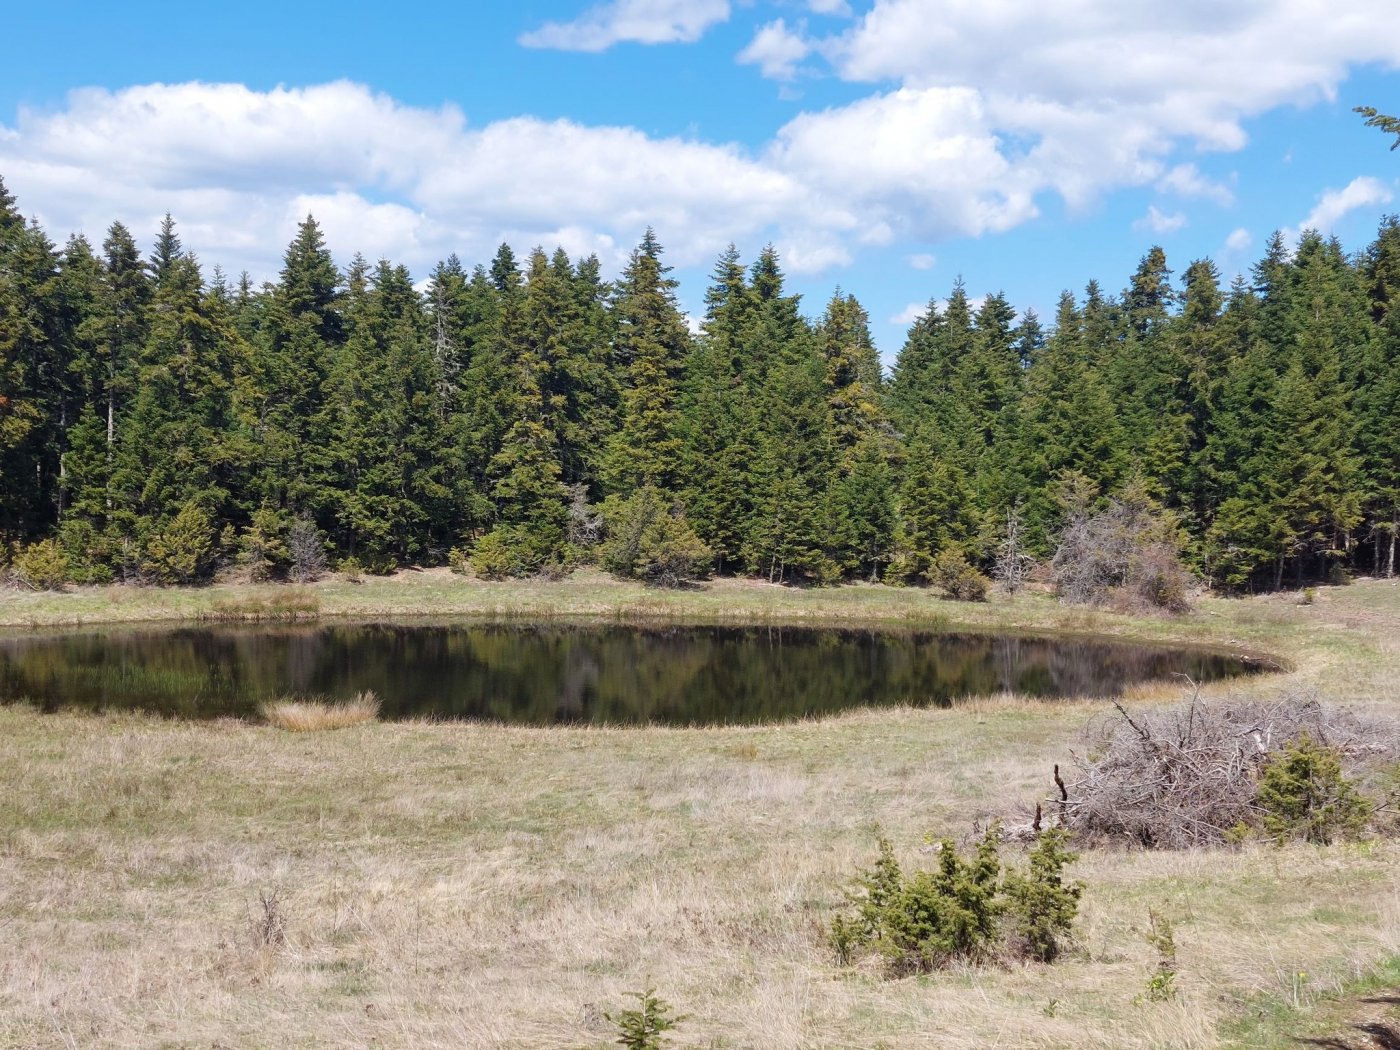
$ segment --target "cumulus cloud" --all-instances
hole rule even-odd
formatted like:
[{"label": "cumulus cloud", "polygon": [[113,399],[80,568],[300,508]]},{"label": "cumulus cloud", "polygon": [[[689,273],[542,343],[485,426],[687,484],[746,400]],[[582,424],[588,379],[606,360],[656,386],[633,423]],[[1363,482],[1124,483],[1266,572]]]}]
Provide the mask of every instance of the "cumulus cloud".
[{"label": "cumulus cloud", "polygon": [[929,304],[925,303],[910,303],[901,311],[889,319],[890,323],[895,326],[908,327],[924,317],[928,314]]},{"label": "cumulus cloud", "polygon": [[1202,0],[1146,7],[1109,0],[1072,0],[1047,7],[1010,0],[876,0],[868,13],[844,32],[821,42],[820,49],[840,76],[852,81],[899,83],[906,92],[967,90],[975,95],[981,113],[968,132],[992,138],[1010,160],[1016,179],[1059,192],[1072,208],[1084,207],[1112,188],[1161,182],[1168,191],[1227,202],[1228,188],[1207,181],[1190,165],[1170,164],[1176,149],[1235,150],[1245,145],[1244,120],[1278,106],[1331,98],[1352,67],[1364,63],[1400,64],[1400,6],[1386,0],[1359,0],[1340,12],[1326,0],[1250,0],[1228,5]]},{"label": "cumulus cloud", "polygon": [[1225,241],[1225,248],[1228,253],[1242,254],[1250,250],[1253,245],[1253,237],[1246,228],[1236,228],[1227,237]]},{"label": "cumulus cloud", "polygon": [[1187,218],[1183,212],[1165,213],[1155,206],[1151,204],[1146,215],[1134,222],[1133,229],[1141,231],[1148,231],[1158,234],[1168,234],[1182,229],[1187,223]]},{"label": "cumulus cloud", "polygon": [[1202,174],[1193,163],[1179,164],[1170,170],[1157,182],[1157,189],[1184,197],[1208,199],[1222,206],[1228,206],[1234,202],[1234,195],[1232,189],[1222,183],[1210,179]]},{"label": "cumulus cloud", "polygon": [[[1387,0],[1358,0],[1339,13],[1323,0],[1194,0],[1142,9],[1113,0],[1068,0],[1052,9],[1011,0],[873,0],[865,14],[822,40],[775,21],[748,46],[746,57],[775,76],[821,60],[847,81],[879,83],[854,102],[800,113],[761,144],[746,146],[526,116],[473,126],[458,109],[411,107],[352,82],[258,92],[241,85],[179,84],[75,92],[55,111],[23,110],[0,134],[0,166],[10,186],[56,235],[78,228],[97,235],[113,217],[150,232],[168,208],[181,220],[184,239],[212,261],[267,274],[266,244],[282,244],[308,206],[322,211],[336,252],[368,247],[420,269],[453,249],[467,257],[488,253],[502,237],[527,246],[554,240],[619,258],[650,223],[678,265],[708,262],[730,241],[790,247],[789,269],[812,271],[841,264],[859,250],[885,246],[935,246],[948,238],[1000,233],[1036,218],[1046,197],[1058,195],[1074,215],[1120,187],[1154,187],[1162,194],[1227,204],[1234,191],[1201,173],[1185,152],[1241,148],[1247,119],[1274,107],[1331,97],[1349,70],[1365,63],[1400,66],[1400,7]],[[526,44],[598,50],[622,41],[692,40],[730,14],[731,0],[614,0],[526,35]],[[1389,190],[1374,180],[1357,180],[1305,221],[1329,228],[1350,209],[1387,201]],[[1157,205],[1145,220],[1154,231],[1184,220],[1176,211]],[[806,0],[812,14],[838,11],[832,0]]]},{"label": "cumulus cloud", "polygon": [[1338,222],[1349,213],[1359,208],[1388,203],[1393,199],[1393,194],[1387,185],[1374,177],[1364,176],[1352,180],[1347,186],[1340,190],[1328,190],[1321,195],[1317,204],[1295,231],[1289,231],[1288,240],[1296,240],[1298,231],[1311,229],[1325,235],[1331,234]]},{"label": "cumulus cloud", "polygon": [[117,91],[80,90],[57,112],[22,111],[15,126],[0,133],[0,166],[13,193],[56,235],[79,229],[98,239],[114,218],[149,236],[166,210],[174,212],[186,243],[211,262],[269,277],[278,266],[268,247],[287,242],[298,219],[314,211],[341,259],[356,250],[387,256],[421,270],[452,251],[481,257],[504,238],[524,248],[540,242],[620,260],[649,223],[662,231],[673,262],[706,263],[729,243],[785,230],[790,238],[829,236],[803,212],[837,214],[790,175],[734,147],[646,135],[634,129],[519,118],[472,128],[455,108],[423,109],[403,105],[354,83],[341,82],[314,87],[256,92],[240,85],[153,85]]},{"label": "cumulus cloud", "polygon": [[584,52],[600,52],[620,42],[634,42],[643,44],[694,43],[712,26],[727,20],[730,13],[729,0],[614,0],[590,8],[577,18],[566,22],[551,22],[521,35],[518,42],[525,47]]},{"label": "cumulus cloud", "polygon": [[913,269],[923,271],[932,269],[936,264],[936,257],[928,253],[917,253],[906,257],[906,261]]},{"label": "cumulus cloud", "polygon": [[801,35],[788,29],[783,18],[760,27],[750,44],[737,56],[736,61],[742,64],[755,64],[759,66],[763,76],[773,79],[790,80],[796,75],[798,64],[811,53],[811,47]]},{"label": "cumulus cloud", "polygon": [[480,258],[504,238],[519,246],[556,243],[619,260],[645,227],[654,224],[677,265],[709,262],[727,243],[772,241],[784,249],[788,269],[810,274],[849,262],[855,248],[1011,228],[1035,213],[1033,180],[1021,176],[980,128],[980,100],[967,91],[892,92],[848,106],[799,115],[759,151],[687,138],[652,136],[636,129],[519,117],[473,127],[455,107],[412,107],[351,82],[313,86],[256,91],[242,85],[192,83],[74,92],[57,111],[22,110],[13,128],[0,128],[0,165],[13,191],[56,235],[80,229],[96,237],[116,218],[148,237],[166,209],[175,214],[187,243],[209,261],[269,277],[278,267],[270,246],[283,244],[308,210],[319,215],[338,257],[357,249],[403,261],[419,272],[452,251]]},{"label": "cumulus cloud", "polygon": [[852,12],[847,0],[808,0],[807,7],[816,14],[839,17],[849,17]]},{"label": "cumulus cloud", "polygon": [[767,156],[774,167],[797,174],[829,206],[827,219],[835,227],[846,225],[856,234],[882,223],[898,233],[933,240],[957,234],[974,235],[1011,228],[1038,214],[1033,198],[1034,184],[1000,152],[996,138],[985,129],[981,100],[968,89],[938,89],[923,91],[902,90],[861,100],[851,105],[800,115],[780,130]]}]

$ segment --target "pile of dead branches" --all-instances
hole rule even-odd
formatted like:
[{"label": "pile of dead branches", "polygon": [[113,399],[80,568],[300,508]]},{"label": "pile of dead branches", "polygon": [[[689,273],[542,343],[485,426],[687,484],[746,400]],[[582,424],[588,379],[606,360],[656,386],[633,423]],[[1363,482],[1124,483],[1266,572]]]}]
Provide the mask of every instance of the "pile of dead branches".
[{"label": "pile of dead branches", "polygon": [[1326,708],[1313,697],[1287,696],[1277,700],[1209,700],[1194,692],[1187,703],[1170,708],[1130,712],[1115,701],[1115,712],[1090,724],[1082,753],[1074,755],[1074,769],[1067,779],[1055,767],[1056,795],[1037,808],[1036,825],[1056,819],[1082,841],[1100,844],[1118,843],[1168,849],[1220,844],[1260,824],[1263,814],[1257,800],[1257,780],[1268,757],[1304,737],[1338,751],[1348,777],[1380,762],[1395,761],[1397,727]]}]

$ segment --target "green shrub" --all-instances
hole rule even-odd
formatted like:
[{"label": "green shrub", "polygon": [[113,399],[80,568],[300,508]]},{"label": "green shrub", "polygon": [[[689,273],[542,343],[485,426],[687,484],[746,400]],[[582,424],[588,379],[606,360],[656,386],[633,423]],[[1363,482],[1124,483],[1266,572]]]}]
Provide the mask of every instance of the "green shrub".
[{"label": "green shrub", "polygon": [[663,1036],[687,1019],[683,1016],[674,1014],[671,1005],[658,997],[651,986],[642,992],[633,994],[639,1001],[639,1008],[620,1011],[616,1014],[605,1013],[606,1019],[616,1026],[618,1033],[616,1044],[629,1050],[662,1050],[670,1042]]},{"label": "green shrub", "polygon": [[916,583],[924,574],[926,567],[921,559],[913,552],[906,549],[897,549],[892,555],[882,578],[884,583],[894,586],[903,586]]},{"label": "green shrub", "polygon": [[513,574],[515,562],[503,529],[497,528],[483,536],[476,544],[469,559],[472,570],[479,577],[486,580],[501,580]]},{"label": "green shrub", "polygon": [[1027,873],[1009,872],[1003,867],[998,846],[999,831],[995,826],[985,833],[971,857],[962,857],[949,839],[939,843],[937,867],[906,874],[896,859],[892,844],[881,835],[875,865],[856,876],[855,914],[836,917],[828,936],[839,963],[848,964],[860,948],[882,956],[890,973],[928,972],[961,961],[985,961],[1004,954],[1050,962],[1056,957],[1076,915],[1081,887],[1064,882],[1063,871],[1076,857],[1066,849],[1066,834],[1058,829],[1043,833],[1032,850]]},{"label": "green shrub", "polygon": [[1298,839],[1323,844],[1342,838],[1354,837],[1364,829],[1373,809],[1342,772],[1339,751],[1316,742],[1305,733],[1269,757],[1260,774],[1257,791],[1257,802],[1263,812],[1263,828],[1279,840]]},{"label": "green shrub", "polygon": [[1173,925],[1165,916],[1149,910],[1149,927],[1146,939],[1156,954],[1156,965],[1146,984],[1145,994],[1148,1001],[1157,1002],[1169,1001],[1176,998],[1177,957]]},{"label": "green shrub", "polygon": [[61,590],[69,578],[70,560],[62,548],[53,539],[45,539],[18,550],[10,569],[11,576],[21,586],[35,590]]},{"label": "green shrub", "polygon": [[471,569],[482,579],[493,580],[542,574],[560,576],[567,574],[569,568],[561,532],[550,528],[499,524],[478,541],[470,557]]},{"label": "green shrub", "polygon": [[682,515],[664,514],[652,522],[642,534],[635,570],[640,577],[656,585],[670,587],[682,586],[708,574],[714,559],[713,552],[695,533]]},{"label": "green shrub", "polygon": [[238,561],[246,570],[251,581],[262,582],[285,572],[292,560],[286,541],[289,523],[274,510],[263,506],[253,513],[250,523],[237,540]]},{"label": "green shrub", "polygon": [[601,509],[606,535],[600,550],[602,563],[611,573],[664,586],[680,586],[707,574],[713,562],[713,553],[694,532],[681,510],[654,487],[646,486],[626,499],[612,498],[604,503]]},{"label": "green shrub", "polygon": [[1021,943],[1021,954],[1040,962],[1053,962],[1062,952],[1062,939],[1071,927],[1083,888],[1081,884],[1064,881],[1064,869],[1078,858],[1078,854],[1068,849],[1069,833],[1063,827],[1042,831],[1028,857],[1028,872],[1010,874],[1005,881],[1009,916],[1015,936]]},{"label": "green shrub", "polygon": [[991,582],[970,563],[962,550],[950,548],[939,553],[928,571],[929,580],[944,591],[947,598],[960,601],[985,601]]},{"label": "green shrub", "polygon": [[470,554],[462,549],[455,546],[449,550],[447,557],[447,567],[455,574],[466,575],[471,568]]},{"label": "green shrub", "polygon": [[192,501],[185,504],[174,518],[147,539],[143,569],[161,583],[189,584],[205,576],[211,568],[217,552],[216,538],[210,517],[198,503]]},{"label": "green shrub", "polygon": [[337,566],[337,570],[348,582],[357,584],[361,583],[365,569],[357,557],[349,556],[340,560]]},{"label": "green shrub", "polygon": [[112,583],[116,577],[111,565],[114,558],[114,546],[110,537],[99,533],[89,521],[70,517],[63,522],[55,539],[68,561],[67,581],[72,583],[105,585]]}]

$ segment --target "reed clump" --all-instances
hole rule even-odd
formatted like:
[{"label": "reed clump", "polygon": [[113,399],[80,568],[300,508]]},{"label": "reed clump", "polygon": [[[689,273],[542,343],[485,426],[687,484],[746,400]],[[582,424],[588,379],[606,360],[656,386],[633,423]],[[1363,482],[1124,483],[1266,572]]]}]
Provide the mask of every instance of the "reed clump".
[{"label": "reed clump", "polygon": [[198,614],[198,619],[207,622],[290,622],[318,619],[321,614],[321,603],[316,594],[305,589],[287,589],[267,596],[240,597],[216,601],[211,608]]},{"label": "reed clump", "polygon": [[339,729],[377,720],[380,710],[380,701],[373,691],[365,691],[346,701],[298,700],[281,700],[262,705],[260,712],[265,722],[272,726],[293,732],[312,732]]}]

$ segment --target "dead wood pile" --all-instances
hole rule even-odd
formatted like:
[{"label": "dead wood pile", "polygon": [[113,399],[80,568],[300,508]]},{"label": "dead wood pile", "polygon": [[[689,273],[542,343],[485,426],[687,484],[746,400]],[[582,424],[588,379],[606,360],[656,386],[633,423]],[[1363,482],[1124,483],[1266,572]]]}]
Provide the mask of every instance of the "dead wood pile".
[{"label": "dead wood pile", "polygon": [[1339,750],[1345,775],[1355,776],[1382,763],[1394,761],[1397,754],[1397,726],[1326,707],[1311,696],[1286,696],[1276,700],[1208,700],[1195,691],[1187,703],[1168,708],[1129,711],[1115,700],[1115,711],[1091,723],[1067,779],[1055,768],[1056,795],[1037,808],[1035,830],[1044,818],[1056,818],[1082,841],[1101,844],[1117,843],[1169,849],[1221,844],[1244,829],[1257,827],[1263,814],[1256,800],[1258,775],[1269,756],[1306,735],[1316,742]]}]

